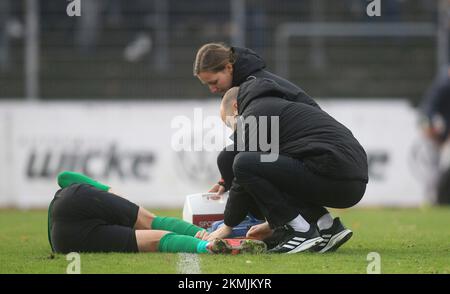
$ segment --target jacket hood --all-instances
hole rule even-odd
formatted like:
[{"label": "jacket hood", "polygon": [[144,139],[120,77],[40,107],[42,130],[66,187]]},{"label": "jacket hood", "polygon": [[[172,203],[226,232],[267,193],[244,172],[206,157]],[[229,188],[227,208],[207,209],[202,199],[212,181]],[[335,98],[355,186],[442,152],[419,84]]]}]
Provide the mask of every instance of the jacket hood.
[{"label": "jacket hood", "polygon": [[264,78],[255,78],[249,80],[245,82],[240,86],[237,99],[238,107],[238,113],[242,114],[245,109],[249,104],[252,101],[259,98],[270,97],[277,97],[285,99],[297,93],[293,90],[281,87],[279,84],[272,80]]},{"label": "jacket hood", "polygon": [[232,52],[236,55],[236,59],[233,65],[233,75],[232,86],[238,86],[245,82],[248,76],[257,71],[264,69],[266,65],[264,61],[260,56],[250,49],[246,48],[235,47],[231,47]]}]

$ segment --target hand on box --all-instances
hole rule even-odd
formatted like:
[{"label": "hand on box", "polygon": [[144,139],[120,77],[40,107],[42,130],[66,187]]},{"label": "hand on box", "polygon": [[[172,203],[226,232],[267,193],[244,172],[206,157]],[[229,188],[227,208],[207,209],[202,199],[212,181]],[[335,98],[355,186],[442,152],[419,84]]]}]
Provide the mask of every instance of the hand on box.
[{"label": "hand on box", "polygon": [[219,184],[215,184],[208,192],[209,193],[218,193],[216,194],[221,195],[225,193],[225,187]]}]

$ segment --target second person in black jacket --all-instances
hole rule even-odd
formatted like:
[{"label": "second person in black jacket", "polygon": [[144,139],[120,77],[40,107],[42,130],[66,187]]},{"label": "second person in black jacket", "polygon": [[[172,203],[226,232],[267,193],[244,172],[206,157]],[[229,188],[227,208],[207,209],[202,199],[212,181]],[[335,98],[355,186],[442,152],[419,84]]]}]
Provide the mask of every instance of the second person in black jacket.
[{"label": "second person in black jacket", "polygon": [[[307,104],[293,102],[285,99],[293,94],[275,82],[267,79],[253,79],[229,90],[224,96],[221,106],[221,115],[224,122],[235,130],[238,125],[234,149],[237,153],[232,166],[234,175],[225,212],[224,225],[220,231],[213,232],[209,238],[225,237],[231,228],[240,223],[249,212],[258,211],[268,222],[254,227],[249,232],[248,237],[269,237],[276,242],[273,252],[294,253],[313,248],[321,252],[334,251],[351,237],[352,232],[344,227],[338,218],[333,219],[325,207],[348,208],[359,202],[364,194],[368,178],[367,159],[365,151],[350,131],[321,109]],[[265,131],[271,143],[278,142],[277,147],[262,153],[262,135]],[[278,119],[278,129],[273,130],[274,125],[269,124],[267,129],[261,126],[262,117],[266,117],[269,123],[273,117]],[[246,123],[241,129],[243,133],[239,133],[239,124],[249,121],[253,116],[258,124],[252,126]],[[272,161],[262,160],[263,155],[268,155],[273,152]],[[256,146],[256,150],[251,150],[252,143]]]}]

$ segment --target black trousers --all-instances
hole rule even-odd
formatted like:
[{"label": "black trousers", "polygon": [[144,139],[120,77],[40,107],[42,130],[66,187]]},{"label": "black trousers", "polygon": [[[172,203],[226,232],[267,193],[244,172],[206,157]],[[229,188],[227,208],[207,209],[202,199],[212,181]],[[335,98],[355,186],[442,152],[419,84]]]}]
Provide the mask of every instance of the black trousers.
[{"label": "black trousers", "polygon": [[241,152],[234,158],[233,169],[236,183],[242,187],[250,196],[259,209],[268,221],[271,227],[277,227],[285,224],[300,214],[310,223],[315,223],[322,216],[328,212],[325,207],[338,208],[347,208],[359,203],[366,189],[365,181],[337,180],[328,178],[315,174],[308,170],[301,160],[281,155],[275,162],[261,162],[260,152]]},{"label": "black trousers", "polygon": [[137,219],[139,206],[123,198],[108,192],[102,191],[92,186],[85,184],[73,184],[73,185],[57,191],[49,210],[49,238],[54,251],[59,253],[78,252],[138,252],[137,242],[135,235],[134,225]]}]

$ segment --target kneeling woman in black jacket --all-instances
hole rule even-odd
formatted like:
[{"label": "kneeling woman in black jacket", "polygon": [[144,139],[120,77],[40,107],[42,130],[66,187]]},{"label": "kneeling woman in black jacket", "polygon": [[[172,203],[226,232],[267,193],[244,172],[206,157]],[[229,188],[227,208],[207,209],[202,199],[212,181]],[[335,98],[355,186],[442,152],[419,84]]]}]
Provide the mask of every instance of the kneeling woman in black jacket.
[{"label": "kneeling woman in black jacket", "polygon": [[[206,85],[212,93],[219,93],[223,94],[231,88],[239,86],[250,79],[259,78],[265,78],[273,80],[289,94],[283,97],[283,99],[306,104],[320,109],[319,105],[303,90],[298,86],[283,78],[274,74],[266,69],[266,65],[263,59],[259,55],[249,48],[234,47],[230,47],[220,43],[209,43],[204,45],[197,51],[193,69],[194,76],[198,78],[202,84]],[[215,192],[222,194],[231,187],[231,183],[234,177],[232,167],[236,152],[223,150],[217,158],[217,162],[222,178],[219,183],[214,185],[209,192]]]}]

